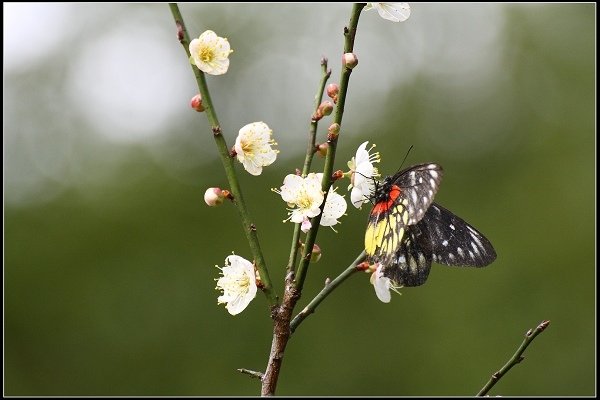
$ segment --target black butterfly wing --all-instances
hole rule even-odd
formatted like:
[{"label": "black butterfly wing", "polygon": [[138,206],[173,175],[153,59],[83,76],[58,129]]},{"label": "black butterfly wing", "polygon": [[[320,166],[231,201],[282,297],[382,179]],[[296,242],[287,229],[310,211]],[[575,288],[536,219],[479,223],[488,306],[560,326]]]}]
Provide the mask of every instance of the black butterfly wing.
[{"label": "black butterfly wing", "polygon": [[452,266],[462,266],[483,267],[488,265],[494,261],[497,255],[490,241],[480,232],[472,226],[448,210],[438,204],[434,203],[429,208],[424,219],[428,227],[431,245],[432,255],[432,260],[437,263]]},{"label": "black butterfly wing", "polygon": [[427,279],[431,268],[432,258],[432,251],[430,239],[429,225],[422,219],[419,223],[407,227],[405,235],[390,264],[384,267],[383,275],[391,279],[395,285],[412,287],[422,285]]},{"label": "black butterfly wing", "polygon": [[405,203],[408,211],[408,225],[413,225],[422,219],[432,202],[441,182],[443,171],[440,165],[433,163],[427,163],[410,167],[396,174],[393,178],[394,184],[400,187],[402,199]]},{"label": "black butterfly wing", "polygon": [[428,277],[432,261],[449,266],[465,266],[482,267],[488,265],[496,259],[496,252],[487,238],[473,227],[460,218],[438,204],[433,203],[418,223],[407,227],[405,235],[390,264],[384,268],[384,275],[392,280],[395,284],[403,286],[419,286],[425,283]]}]

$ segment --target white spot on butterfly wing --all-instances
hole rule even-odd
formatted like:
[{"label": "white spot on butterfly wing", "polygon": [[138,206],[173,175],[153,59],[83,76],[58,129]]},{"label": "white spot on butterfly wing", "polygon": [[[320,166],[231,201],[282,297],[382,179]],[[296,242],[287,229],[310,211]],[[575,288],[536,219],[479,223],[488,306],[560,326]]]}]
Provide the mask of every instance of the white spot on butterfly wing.
[{"label": "white spot on butterfly wing", "polygon": [[474,253],[478,255],[479,256],[480,256],[480,252],[478,247],[477,246],[474,242],[471,242],[471,245],[474,251]]},{"label": "white spot on butterfly wing", "polygon": [[412,271],[416,271],[417,269],[417,264],[416,260],[412,257],[409,256],[409,264],[410,268]]},{"label": "white spot on butterfly wing", "polygon": [[471,232],[471,235],[475,243],[476,241],[477,245],[481,248],[483,247],[479,238],[479,235],[475,234],[476,233]]},{"label": "white spot on butterfly wing", "polygon": [[418,200],[417,190],[416,192],[416,190],[412,190],[411,192],[412,202],[416,204]]}]

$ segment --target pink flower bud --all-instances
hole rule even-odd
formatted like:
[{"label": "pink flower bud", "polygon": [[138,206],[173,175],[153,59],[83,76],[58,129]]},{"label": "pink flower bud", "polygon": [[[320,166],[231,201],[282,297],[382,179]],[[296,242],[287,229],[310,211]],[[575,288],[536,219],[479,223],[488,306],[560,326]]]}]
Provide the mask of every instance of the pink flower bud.
[{"label": "pink flower bud", "polygon": [[344,66],[349,69],[353,69],[358,63],[358,59],[356,55],[353,53],[346,53],[342,55],[342,60],[343,66]]},{"label": "pink flower bud", "polygon": [[330,101],[326,100],[327,101],[324,101],[319,105],[317,113],[323,116],[326,116],[331,114],[333,110],[333,105]]},{"label": "pink flower bud", "polygon": [[315,263],[319,261],[322,255],[322,253],[320,247],[316,244],[314,244],[313,247],[310,258],[310,262],[313,263]]},{"label": "pink flower bud", "polygon": [[340,179],[344,177],[344,172],[340,170],[336,170],[332,175],[332,180],[335,181]]},{"label": "pink flower bud", "polygon": [[202,104],[202,101],[201,96],[199,93],[192,98],[190,102],[190,106],[194,109],[199,112],[203,112],[205,110]]},{"label": "pink flower bud", "polygon": [[327,95],[332,99],[334,103],[337,103],[339,91],[339,85],[335,83],[332,83],[327,86],[326,91]]},{"label": "pink flower bud", "polygon": [[319,144],[316,148],[316,152],[319,156],[324,157],[327,155],[328,147],[329,149],[329,144],[327,143],[321,143],[323,144]]},{"label": "pink flower bud", "polygon": [[229,192],[225,190],[221,190],[220,188],[210,188],[206,190],[204,195],[204,199],[207,205],[212,207],[222,204],[224,200],[227,196]]}]

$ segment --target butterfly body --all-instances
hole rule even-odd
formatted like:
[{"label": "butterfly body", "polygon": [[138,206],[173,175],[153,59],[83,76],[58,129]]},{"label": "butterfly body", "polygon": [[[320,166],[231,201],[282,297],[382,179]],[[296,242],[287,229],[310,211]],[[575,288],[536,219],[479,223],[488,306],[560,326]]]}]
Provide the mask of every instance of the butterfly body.
[{"label": "butterfly body", "polygon": [[375,191],[371,196],[374,206],[370,213],[365,238],[365,249],[367,256],[367,262],[371,265],[382,265],[383,274],[399,286],[420,286],[427,280],[432,262],[453,266],[465,266],[482,267],[488,265],[495,260],[496,254],[489,240],[473,227],[440,205],[432,203],[441,181],[442,169],[438,164],[430,163],[413,166],[384,179],[380,184],[376,184]]}]

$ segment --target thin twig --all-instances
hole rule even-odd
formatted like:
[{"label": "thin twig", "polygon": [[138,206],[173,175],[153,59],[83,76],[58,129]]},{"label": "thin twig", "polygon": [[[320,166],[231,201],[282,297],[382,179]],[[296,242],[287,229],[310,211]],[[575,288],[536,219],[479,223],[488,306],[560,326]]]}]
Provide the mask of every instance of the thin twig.
[{"label": "thin twig", "polygon": [[[205,109],[206,115],[211,126],[214,139],[218,149],[221,160],[223,164],[228,181],[230,190],[233,195],[235,205],[240,215],[245,234],[249,243],[256,267],[259,273],[262,285],[261,287],[267,298],[269,304],[271,308],[277,305],[278,301],[277,296],[273,288],[259,243],[256,226],[252,221],[243,198],[241,188],[235,170],[234,164],[221,129],[205,78],[205,74],[194,65],[190,64],[194,73],[202,99],[202,103]],[[188,46],[190,42],[189,36],[177,3],[170,3],[169,6],[173,15],[177,29],[177,36],[185,51],[188,58],[190,57],[190,52]]]},{"label": "thin twig", "polygon": [[314,312],[318,305],[338,286],[355,272],[362,271],[356,266],[364,260],[365,256],[364,250],[352,263],[352,264],[333,280],[327,283],[323,289],[315,297],[302,311],[293,318],[290,324],[290,329],[293,334],[296,329],[304,319]]},{"label": "thin twig", "polygon": [[514,366],[521,362],[524,358],[522,355],[531,342],[535,339],[535,337],[545,330],[551,321],[544,320],[533,330],[531,329],[526,332],[524,340],[516,352],[506,364],[498,371],[493,374],[490,379],[477,395],[478,396],[485,396],[493,386]]},{"label": "thin twig", "polygon": [[260,372],[254,371],[248,369],[242,368],[240,368],[236,370],[241,373],[246,374],[254,378],[261,380],[263,379],[264,374]]}]

